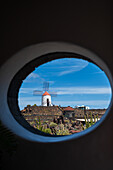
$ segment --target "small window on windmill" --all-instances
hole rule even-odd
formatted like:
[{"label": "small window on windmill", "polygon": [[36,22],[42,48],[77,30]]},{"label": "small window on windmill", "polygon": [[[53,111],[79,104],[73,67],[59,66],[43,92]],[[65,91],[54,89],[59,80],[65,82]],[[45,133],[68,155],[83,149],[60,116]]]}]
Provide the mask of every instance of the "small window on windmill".
[{"label": "small window on windmill", "polygon": [[92,126],[99,121],[106,111],[110,103],[111,97],[111,87],[108,79],[106,75],[103,70],[102,70],[96,65],[90,61],[80,58],[74,58],[70,56],[64,56],[59,59],[55,59],[40,65],[30,74],[26,78],[23,82],[19,91],[19,96],[18,101],[21,113],[30,126],[44,133],[57,136],[62,135],[69,135],[80,132]]}]

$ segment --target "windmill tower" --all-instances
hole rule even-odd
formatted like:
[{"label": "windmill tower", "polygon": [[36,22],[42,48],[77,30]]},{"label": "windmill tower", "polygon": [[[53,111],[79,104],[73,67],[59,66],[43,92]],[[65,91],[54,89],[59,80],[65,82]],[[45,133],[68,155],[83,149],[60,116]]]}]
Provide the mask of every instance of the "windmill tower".
[{"label": "windmill tower", "polygon": [[39,91],[37,90],[33,91],[33,94],[36,96],[42,96],[42,101],[41,105],[44,106],[53,106],[51,99],[51,97],[56,97],[56,93],[54,92],[48,93],[49,87],[49,82],[44,82],[43,85],[43,91]]},{"label": "windmill tower", "polygon": [[45,92],[42,96],[42,106],[52,106],[51,101],[51,96],[46,90]]}]

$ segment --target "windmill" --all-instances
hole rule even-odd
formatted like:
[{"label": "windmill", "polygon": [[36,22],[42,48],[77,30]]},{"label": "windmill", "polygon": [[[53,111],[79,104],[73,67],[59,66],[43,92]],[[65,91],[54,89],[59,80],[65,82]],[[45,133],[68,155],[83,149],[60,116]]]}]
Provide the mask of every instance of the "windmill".
[{"label": "windmill", "polygon": [[34,90],[33,93],[34,96],[42,96],[42,106],[53,106],[53,104],[51,102],[51,97],[56,97],[57,96],[56,92],[49,92],[48,94],[49,88],[49,82],[45,81],[43,84],[43,90]]}]

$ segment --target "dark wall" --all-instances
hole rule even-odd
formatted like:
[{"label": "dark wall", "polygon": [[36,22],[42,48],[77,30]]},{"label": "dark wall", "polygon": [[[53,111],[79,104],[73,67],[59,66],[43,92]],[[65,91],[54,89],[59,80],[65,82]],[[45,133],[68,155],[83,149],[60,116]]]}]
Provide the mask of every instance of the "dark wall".
[{"label": "dark wall", "polygon": [[[111,1],[107,0],[99,1],[71,1],[71,0],[67,2],[63,1],[54,1],[50,2],[46,1],[37,1],[37,3],[32,2],[28,4],[28,1],[21,3],[16,2],[12,4],[10,2],[5,4],[1,6],[2,15],[1,26],[2,30],[1,41],[3,46],[1,46],[0,65],[1,65],[15,53],[26,46],[42,42],[49,41],[60,41],[71,42],[80,45],[89,49],[96,53],[105,61],[113,76],[113,57],[113,50],[112,46],[113,44],[112,29],[113,31],[112,22],[112,6]],[[96,130],[89,134],[85,136],[75,140],[59,143],[46,144],[30,142],[17,137],[18,142],[18,146],[17,151],[11,160],[7,155],[3,160],[3,164],[4,168],[9,167],[13,169],[19,169],[23,168],[28,169],[49,169],[49,170],[53,169],[66,170],[72,169],[97,170],[112,170],[113,168],[113,106],[110,112],[106,119]]]}]

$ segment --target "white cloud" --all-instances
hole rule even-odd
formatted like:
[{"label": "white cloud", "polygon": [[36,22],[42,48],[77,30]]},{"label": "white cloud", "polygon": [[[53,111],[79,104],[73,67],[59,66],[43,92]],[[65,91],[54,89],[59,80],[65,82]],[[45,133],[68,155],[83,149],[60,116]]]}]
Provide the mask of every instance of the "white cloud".
[{"label": "white cloud", "polygon": [[[59,76],[65,75],[79,70],[77,68],[79,67],[77,66],[73,67],[72,65],[71,67],[67,67],[67,70],[65,67],[66,70],[59,73]],[[79,69],[80,71],[80,68]]]},{"label": "white cloud", "polygon": [[[77,105],[86,105],[91,107],[92,108],[107,108],[110,102],[109,100],[78,100],[72,101],[68,100],[70,101],[65,100],[67,101],[61,100],[62,101],[57,101],[57,97],[55,101],[55,98],[53,102],[55,105],[59,105],[60,104],[62,106],[71,106],[75,107]],[[18,104],[19,102],[20,109],[22,109],[28,105],[28,104],[32,105],[37,104],[38,106],[41,105],[41,97],[37,96],[38,97],[34,96],[31,96],[33,97],[20,97],[18,100]]]},{"label": "white cloud", "polygon": [[[84,87],[54,87],[50,89],[50,91],[54,91],[57,92],[58,95],[66,95],[81,94],[111,94],[112,92],[111,93],[111,88],[109,87],[86,87],[82,86]],[[20,88],[19,94],[20,92],[20,94],[24,93],[29,94],[33,94],[33,91],[36,90],[41,89],[41,87],[37,87],[39,88]]]},{"label": "white cloud", "polygon": [[36,102],[37,101],[38,103],[41,98],[41,96],[32,96],[30,97],[19,97],[18,100],[20,102],[24,102],[22,101],[29,102],[29,101],[33,102],[35,101]]},{"label": "white cloud", "polygon": [[60,104],[62,106],[70,106],[74,107],[78,105],[82,105],[89,106],[91,108],[108,108],[108,107],[110,103],[110,101],[108,100],[84,100],[82,101],[54,101],[54,104],[59,105]]},{"label": "white cloud", "polygon": [[33,91],[37,89],[35,88],[20,88],[19,93],[20,94],[33,94]]},{"label": "white cloud", "polygon": [[83,100],[73,101],[56,101],[58,100],[54,101],[55,103],[65,105],[63,104],[68,105],[68,104],[73,105],[84,105],[82,104],[87,105],[98,105],[103,104],[107,104],[110,102],[107,100],[85,100],[81,101]]},{"label": "white cloud", "polygon": [[40,74],[34,73],[33,72],[29,74],[24,81],[25,83],[30,82],[34,81],[32,80],[41,79],[39,80],[44,81],[46,80],[39,75]]},{"label": "white cloud", "polygon": [[[102,95],[103,94],[107,94],[111,95],[111,88],[109,87],[59,87],[57,88],[53,88],[50,90],[55,91],[56,91],[58,96],[63,95],[84,94],[88,95],[86,94],[98,94]],[[28,104],[34,105],[33,104],[41,105],[41,96],[28,96],[30,97],[24,96],[26,97],[21,96],[21,94],[33,95],[33,91],[37,89],[35,88],[21,88],[19,94],[19,98],[18,98],[20,109],[22,109]],[[84,105],[82,104],[90,106],[92,105],[94,107],[99,108],[99,107],[101,108],[108,107],[110,100],[88,100],[80,101],[82,100],[74,101],[57,101],[57,97],[56,100],[54,98],[54,104],[59,105],[59,104],[62,105],[68,105],[72,106],[73,104],[73,106],[78,105]]]},{"label": "white cloud", "polygon": [[20,109],[21,110],[29,104],[31,105],[38,104],[36,105],[41,105],[41,97],[39,96],[32,96],[30,97],[20,97],[18,98],[18,102]]},{"label": "white cloud", "polygon": [[58,95],[62,95],[77,94],[111,94],[111,88],[109,87],[60,87],[56,88],[51,88],[51,90],[56,91]]},{"label": "white cloud", "polygon": [[104,71],[100,70],[102,71],[98,71],[90,74],[105,74]]},{"label": "white cloud", "polygon": [[36,78],[41,77],[39,75],[35,73],[31,73],[27,78],[30,78],[28,79],[32,78]]},{"label": "white cloud", "polygon": [[[72,64],[68,66],[64,66],[62,70],[64,71],[62,71],[57,75],[60,76],[68,74],[79,71],[85,68],[88,64],[88,62],[83,62],[85,63],[80,62],[82,63],[76,63],[76,65],[72,65]],[[61,68],[62,68],[62,67],[61,66]]]},{"label": "white cloud", "polygon": [[47,77],[48,75],[51,76],[60,76],[68,74],[74,72],[79,71],[86,67],[89,63],[88,61],[80,59],[70,58],[62,58],[64,59],[60,59],[54,60],[45,64],[44,64],[39,68],[48,70],[49,71],[45,72],[44,77]]}]

